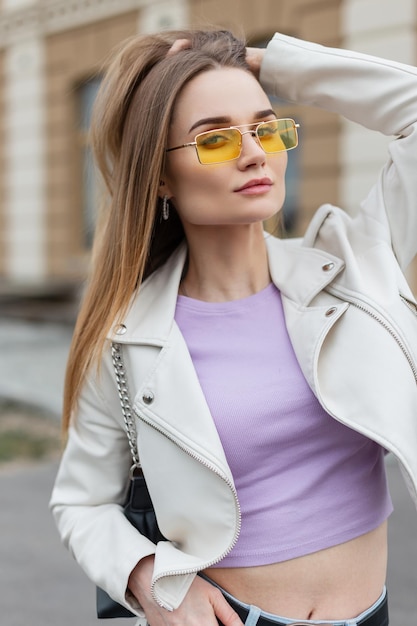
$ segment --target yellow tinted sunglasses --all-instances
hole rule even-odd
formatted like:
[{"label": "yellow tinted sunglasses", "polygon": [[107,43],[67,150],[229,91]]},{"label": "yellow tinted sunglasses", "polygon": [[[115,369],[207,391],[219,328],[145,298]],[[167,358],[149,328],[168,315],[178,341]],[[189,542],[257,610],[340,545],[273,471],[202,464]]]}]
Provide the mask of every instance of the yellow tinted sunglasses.
[{"label": "yellow tinted sunglasses", "polygon": [[[197,134],[194,141],[167,149],[166,153],[194,145],[200,164],[216,164],[236,159],[240,156],[242,148],[242,138],[244,134],[250,134],[255,137],[265,153],[272,154],[290,150],[298,146],[298,131],[299,125],[293,119],[288,118],[284,119],[275,119],[264,122],[226,128],[215,129]],[[253,127],[243,132],[239,128],[247,128]]]}]

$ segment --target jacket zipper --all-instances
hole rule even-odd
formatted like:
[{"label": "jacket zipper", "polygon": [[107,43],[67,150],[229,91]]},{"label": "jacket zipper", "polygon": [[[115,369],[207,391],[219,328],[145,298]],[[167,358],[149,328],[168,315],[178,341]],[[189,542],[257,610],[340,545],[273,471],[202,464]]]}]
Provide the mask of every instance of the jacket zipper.
[{"label": "jacket zipper", "polygon": [[[170,435],[164,430],[156,425],[151,421],[138,412],[137,407],[132,408],[139,419],[151,427],[171,441],[192,458],[200,463],[213,472],[223,480],[232,492],[234,498],[238,521],[236,527],[234,536],[232,541],[228,548],[217,558],[205,564],[204,569],[212,566],[221,561],[233,548],[236,544],[241,530],[241,511],[235,487],[228,477],[221,472],[212,464],[202,457],[191,450],[182,443]],[[174,576],[196,574],[201,569],[196,567],[183,570],[175,570],[159,574],[153,581],[151,590],[152,596],[156,603],[163,608],[169,611],[174,610],[171,606],[164,604],[157,596],[155,590],[155,585],[157,581],[166,576]]]},{"label": "jacket zipper", "polygon": [[[332,287],[326,289],[327,292],[351,304],[371,317],[381,325],[390,334],[402,351],[408,362],[413,373],[417,385],[417,365],[404,342],[398,333],[389,323],[386,319],[373,308],[365,304],[362,300],[348,296],[343,292],[339,292],[336,288]],[[400,296],[407,306],[417,315],[417,311],[412,306],[406,299]]]},{"label": "jacket zipper", "polygon": [[404,304],[417,316],[417,307],[414,303],[410,301],[406,298],[400,294],[400,297]]}]

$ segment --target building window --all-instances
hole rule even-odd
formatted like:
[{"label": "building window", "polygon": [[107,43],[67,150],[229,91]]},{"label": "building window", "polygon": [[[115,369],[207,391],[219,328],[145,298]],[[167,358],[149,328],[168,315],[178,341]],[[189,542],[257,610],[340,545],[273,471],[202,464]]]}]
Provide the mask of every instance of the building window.
[{"label": "building window", "polygon": [[84,243],[85,247],[90,248],[92,244],[96,222],[97,208],[99,201],[100,184],[98,173],[93,159],[91,147],[89,144],[88,135],[90,127],[93,106],[101,81],[100,77],[95,77],[82,83],[79,88],[79,119],[82,173],[82,207],[83,223]]}]

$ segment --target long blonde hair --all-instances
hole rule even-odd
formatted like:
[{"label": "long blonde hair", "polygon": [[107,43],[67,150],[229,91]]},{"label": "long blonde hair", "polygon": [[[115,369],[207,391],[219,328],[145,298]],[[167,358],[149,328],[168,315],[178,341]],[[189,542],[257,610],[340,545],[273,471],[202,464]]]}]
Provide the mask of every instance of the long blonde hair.
[{"label": "long blonde hair", "polygon": [[[136,36],[126,41],[110,63],[95,103],[91,133],[93,151],[107,191],[107,203],[94,242],[91,272],[75,328],[67,366],[64,399],[63,428],[67,430],[87,371],[94,363],[98,364],[109,329],[123,318],[133,295],[144,279],[165,262],[184,237],[184,232],[176,211],[172,211],[168,221],[161,220],[161,202],[158,196],[159,182],[164,169],[166,141],[176,99],[186,83],[200,73],[219,66],[228,66],[248,69],[245,59],[245,43],[235,38],[230,32],[221,30],[199,31],[166,31],[157,35]],[[177,39],[189,39],[190,48],[174,54],[166,54]]]}]

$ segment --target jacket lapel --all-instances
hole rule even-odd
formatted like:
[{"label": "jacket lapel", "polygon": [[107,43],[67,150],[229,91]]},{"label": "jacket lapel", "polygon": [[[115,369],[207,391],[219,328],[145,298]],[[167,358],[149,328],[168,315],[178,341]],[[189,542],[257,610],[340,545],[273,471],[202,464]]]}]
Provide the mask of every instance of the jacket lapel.
[{"label": "jacket lapel", "polygon": [[293,239],[281,240],[267,235],[266,240],[271,278],[280,291],[282,295],[301,307],[308,307],[313,299],[331,283],[344,267],[344,263],[340,258],[319,249],[304,247],[299,239]]}]

